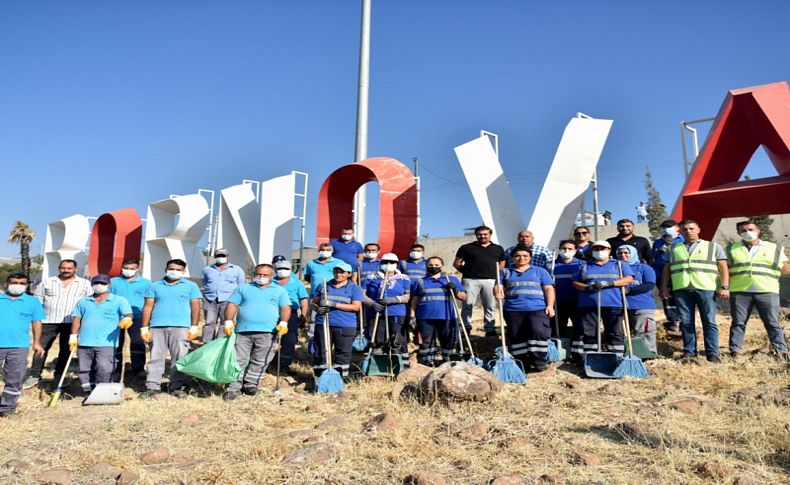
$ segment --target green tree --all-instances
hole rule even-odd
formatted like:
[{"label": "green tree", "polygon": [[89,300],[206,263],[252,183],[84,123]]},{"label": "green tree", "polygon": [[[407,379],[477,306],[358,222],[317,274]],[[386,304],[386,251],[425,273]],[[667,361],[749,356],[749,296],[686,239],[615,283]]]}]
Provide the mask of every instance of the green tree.
[{"label": "green tree", "polygon": [[770,241],[774,241],[774,235],[771,229],[774,219],[767,215],[762,215],[760,216],[753,216],[749,217],[760,229],[761,233],[760,235],[760,239]]},{"label": "green tree", "polygon": [[18,220],[13,227],[9,234],[8,242],[15,244],[19,244],[20,248],[20,257],[21,271],[29,277],[31,264],[30,251],[30,244],[36,235],[35,231],[32,230],[28,224]]},{"label": "green tree", "polygon": [[662,236],[662,231],[660,227],[661,222],[667,219],[666,207],[663,203],[659,192],[655,187],[651,171],[646,167],[644,183],[645,189],[648,197],[647,208],[647,215],[649,228],[651,235],[655,238]]}]

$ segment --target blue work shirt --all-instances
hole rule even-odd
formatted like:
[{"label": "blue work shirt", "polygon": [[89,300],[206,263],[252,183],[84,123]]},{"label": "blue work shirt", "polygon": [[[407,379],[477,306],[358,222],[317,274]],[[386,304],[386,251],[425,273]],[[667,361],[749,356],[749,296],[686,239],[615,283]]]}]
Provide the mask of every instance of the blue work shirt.
[{"label": "blue work shirt", "polygon": [[672,245],[679,242],[684,242],[684,236],[677,236],[668,243],[664,237],[659,238],[654,241],[652,247],[652,262],[650,264],[656,275],[660,276],[662,274],[664,266],[669,260],[669,256]]},{"label": "blue work shirt", "polygon": [[426,276],[427,272],[426,268],[427,260],[423,259],[416,261],[409,258],[400,261],[399,266],[400,273],[406,274],[412,281],[416,281]]},{"label": "blue work shirt", "polygon": [[202,299],[202,295],[196,283],[181,277],[176,283],[171,285],[165,278],[153,282],[146,292],[145,298],[155,300],[150,321],[150,327],[191,327],[191,300]]},{"label": "blue work shirt", "polygon": [[111,278],[110,293],[126,298],[132,309],[133,316],[135,320],[139,320],[142,314],[142,308],[144,304],[145,292],[152,283],[150,280],[137,276],[132,280],[128,280],[122,276]]},{"label": "blue work shirt", "polygon": [[[600,266],[594,263],[586,262],[582,267],[579,274],[575,280],[588,285],[597,282],[602,282],[606,281],[611,282],[621,278],[619,271],[618,266],[622,269],[622,277],[633,276],[633,272],[630,266],[626,263],[610,259],[609,261]],[[608,287],[600,290],[601,302],[601,307],[617,307],[622,308],[623,304],[620,287]],[[581,308],[597,307],[597,296],[595,291],[579,291],[578,305]]]},{"label": "blue work shirt", "polygon": [[94,296],[84,297],[78,301],[72,313],[72,317],[80,317],[79,345],[86,347],[116,347],[120,331],[119,326],[119,320],[132,313],[132,309],[128,301],[123,297],[110,293],[104,301],[97,303]]},{"label": "blue work shirt", "polygon": [[29,348],[31,344],[31,336],[30,329],[33,322],[45,320],[45,313],[42,304],[36,297],[24,293],[18,297],[14,298],[4,293],[0,295],[0,348]]},{"label": "blue work shirt", "polygon": [[565,263],[559,258],[555,260],[554,271],[555,290],[556,300],[559,303],[564,303],[571,302],[576,303],[578,299],[578,291],[572,286],[572,282],[577,280],[583,261],[581,259],[573,258],[570,263]]},{"label": "blue work shirt", "polygon": [[361,262],[360,269],[360,273],[361,278],[360,283],[365,282],[369,276],[373,275],[378,271],[381,260],[379,259],[371,260],[365,259]]},{"label": "blue work shirt", "polygon": [[279,321],[280,313],[280,307],[289,307],[291,302],[285,288],[278,285],[272,284],[262,287],[254,283],[248,283],[237,288],[228,301],[239,306],[237,317],[236,332],[272,332]]},{"label": "blue work shirt", "polygon": [[[455,311],[449,289],[445,286],[448,280],[448,275],[443,274],[438,278],[427,276],[412,282],[411,292],[412,296],[419,298],[415,311],[415,317],[419,320],[437,319],[442,320],[456,320]],[[455,284],[459,292],[465,291],[460,280],[454,276],[449,275],[449,281]]]},{"label": "blue work shirt", "polygon": [[229,263],[226,268],[221,270],[216,264],[205,267],[202,272],[203,286],[203,296],[206,300],[211,302],[216,301],[221,302],[228,301],[231,295],[238,286],[245,284],[245,275],[244,270],[240,267]]},{"label": "blue work shirt", "polygon": [[303,282],[299,280],[293,274],[288,277],[288,282],[283,283],[281,279],[273,279],[274,284],[283,287],[286,291],[290,300],[290,307],[295,310],[300,308],[300,301],[309,297]]},{"label": "blue work shirt", "polygon": [[[348,280],[347,284],[337,288],[332,280],[327,282],[327,293],[326,298],[331,301],[342,304],[351,304],[355,301],[363,301],[364,297],[362,287]],[[357,312],[341,310],[333,307],[327,314],[329,317],[329,326],[342,327],[357,327]],[[316,314],[315,325],[323,325],[325,315]],[[322,298],[323,294],[322,285],[319,284],[314,295],[318,298]]]},{"label": "blue work shirt", "polygon": [[[409,277],[400,273],[396,273],[387,277],[387,282],[383,297],[397,297],[410,293],[411,281]],[[381,293],[384,280],[384,275],[380,271],[370,276],[364,283],[365,292],[368,297],[377,302],[381,297]],[[406,316],[407,298],[405,303],[391,305],[387,307],[387,316]],[[374,316],[376,313],[373,308],[367,308],[367,316]]]},{"label": "blue work shirt", "polygon": [[330,242],[333,248],[333,257],[341,260],[349,264],[354,272],[356,272],[359,265],[359,261],[358,256],[364,252],[363,246],[357,241],[353,239],[349,241],[345,241],[341,239],[337,239]]},{"label": "blue work shirt", "polygon": [[309,279],[311,287],[311,295],[315,296],[317,288],[321,286],[324,279],[328,282],[334,278],[333,269],[341,264],[344,261],[331,257],[326,261],[322,262],[317,258],[312,260],[306,265],[304,273],[305,277]]},{"label": "blue work shirt", "polygon": [[504,285],[505,298],[502,310],[518,312],[544,310],[546,306],[543,287],[554,284],[551,276],[544,268],[530,265],[525,271],[520,272],[513,268],[509,268],[500,270],[500,276],[503,287]]},{"label": "blue work shirt", "polygon": [[655,309],[656,307],[652,292],[655,287],[656,281],[656,274],[652,267],[640,262],[629,265],[634,273],[634,282],[629,287],[630,291],[626,297],[628,309],[638,310],[645,309]]}]

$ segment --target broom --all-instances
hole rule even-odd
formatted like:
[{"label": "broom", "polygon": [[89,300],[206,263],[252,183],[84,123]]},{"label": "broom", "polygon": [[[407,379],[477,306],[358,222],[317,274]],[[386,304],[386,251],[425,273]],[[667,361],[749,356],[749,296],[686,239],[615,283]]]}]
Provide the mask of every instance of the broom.
[{"label": "broom", "polygon": [[[560,353],[556,345],[556,342],[550,337],[547,341],[547,362],[557,362],[561,360]],[[556,312],[555,314],[555,326],[557,334],[557,338],[559,338],[559,329],[556,318]],[[553,278],[554,270],[554,260],[552,260],[552,270],[551,274]]]},{"label": "broom", "polygon": [[[374,322],[372,334],[372,344],[369,349],[367,355],[363,359],[361,363],[361,369],[363,374],[367,375],[369,368],[371,359],[371,355],[376,343],[377,339],[377,335],[378,323],[380,316],[380,312],[376,312],[376,314],[374,318]],[[382,285],[380,292],[379,299],[382,299],[385,292],[388,279],[386,273],[383,280]]]},{"label": "broom", "polygon": [[62,393],[62,388],[65,377],[68,372],[70,365],[72,359],[74,355],[74,351],[70,352],[70,353],[58,384],[49,401],[48,402],[47,407],[51,407],[55,405]]},{"label": "broom", "polygon": [[[627,303],[625,291],[625,287],[621,287],[621,295],[623,303],[624,318],[623,321],[624,332],[627,340],[627,353],[614,371],[612,376],[619,377],[629,376],[636,378],[648,378],[651,377],[641,359],[633,354],[632,344],[630,330],[630,325],[627,307]],[[621,262],[618,260],[618,266],[620,278],[623,277]]]},{"label": "broom", "polygon": [[[484,367],[484,362],[479,358],[475,356],[471,341],[462,320],[455,293],[451,290],[450,293],[452,303],[457,323],[466,341],[468,350],[469,348],[470,358],[466,361],[469,363],[480,367]],[[449,274],[445,274],[447,280],[450,281]]]},{"label": "broom", "polygon": [[[360,326],[359,333],[355,338],[352,345],[353,350],[358,352],[362,352],[368,347],[369,343],[368,339],[365,337],[363,324],[364,320],[364,305],[360,306],[359,316]],[[357,273],[358,277],[358,281],[360,281],[360,287],[361,285],[361,269],[358,268]]]},{"label": "broom", "polygon": [[[514,360],[508,351],[505,339],[505,329],[502,303],[502,299],[497,299],[499,320],[501,335],[501,353],[491,369],[491,373],[502,383],[524,383],[527,379],[523,370]],[[499,264],[496,264],[496,285],[500,286]]]},{"label": "broom", "polygon": [[[344,386],[342,378],[339,372],[332,367],[332,351],[330,345],[329,326],[328,322],[329,318],[329,314],[325,312],[323,321],[326,369],[322,373],[318,380],[316,393],[338,393],[344,391]],[[327,298],[326,280],[323,278],[323,297]]]}]

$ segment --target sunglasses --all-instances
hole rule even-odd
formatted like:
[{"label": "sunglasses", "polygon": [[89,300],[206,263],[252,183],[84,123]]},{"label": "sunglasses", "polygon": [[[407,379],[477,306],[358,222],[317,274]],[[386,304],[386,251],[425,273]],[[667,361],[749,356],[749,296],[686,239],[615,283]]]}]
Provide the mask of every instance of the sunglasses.
[{"label": "sunglasses", "polygon": [[574,235],[577,236],[582,235],[586,235],[590,233],[588,232],[575,232]]}]

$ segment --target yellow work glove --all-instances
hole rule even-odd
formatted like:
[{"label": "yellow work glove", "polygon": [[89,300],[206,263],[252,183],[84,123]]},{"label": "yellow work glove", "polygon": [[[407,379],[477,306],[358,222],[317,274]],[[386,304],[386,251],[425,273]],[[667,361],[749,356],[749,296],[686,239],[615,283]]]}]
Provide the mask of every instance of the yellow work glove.
[{"label": "yellow work glove", "polygon": [[132,326],[133,322],[132,318],[128,317],[125,317],[119,321],[119,325],[118,325],[121,330],[126,330]]},{"label": "yellow work glove", "polygon": [[200,331],[198,326],[191,326],[188,332],[187,339],[188,341],[192,341],[196,339],[200,336]]},{"label": "yellow work glove", "polygon": [[287,322],[281,320],[275,328],[276,331],[279,336],[283,336],[288,333],[288,326]]},{"label": "yellow work glove", "polygon": [[226,336],[231,336],[234,330],[235,326],[232,320],[226,320],[224,323],[223,331]]},{"label": "yellow work glove", "polygon": [[142,340],[146,343],[150,344],[152,340],[152,335],[148,326],[144,327],[141,327],[140,331],[141,337]]},{"label": "yellow work glove", "polygon": [[69,349],[71,352],[76,351],[79,345],[78,340],[78,334],[70,334],[68,343]]}]

